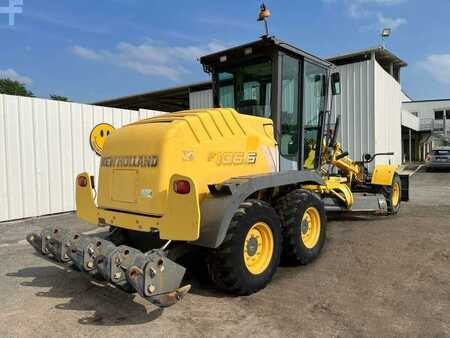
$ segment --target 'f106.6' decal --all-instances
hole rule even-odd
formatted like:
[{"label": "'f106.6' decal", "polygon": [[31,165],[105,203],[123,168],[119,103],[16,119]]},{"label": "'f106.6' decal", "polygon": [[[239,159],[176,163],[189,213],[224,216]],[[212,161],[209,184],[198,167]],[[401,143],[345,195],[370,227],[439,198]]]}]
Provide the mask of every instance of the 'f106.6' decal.
[{"label": "'f106.6' decal", "polygon": [[210,152],[208,155],[208,161],[212,161],[219,165],[229,165],[233,164],[237,165],[248,164],[255,164],[257,159],[257,152],[247,152],[249,153],[243,152]]}]

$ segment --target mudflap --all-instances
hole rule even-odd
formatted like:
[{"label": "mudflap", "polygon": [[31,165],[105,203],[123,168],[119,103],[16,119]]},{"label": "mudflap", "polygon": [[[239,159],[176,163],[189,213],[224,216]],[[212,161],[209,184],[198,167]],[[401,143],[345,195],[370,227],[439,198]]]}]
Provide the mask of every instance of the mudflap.
[{"label": "mudflap", "polygon": [[68,266],[72,264],[79,270],[97,280],[105,281],[127,292],[136,292],[151,303],[159,307],[167,307],[173,305],[182,299],[190,291],[191,285],[180,287],[186,269],[168,258],[163,250],[157,249],[144,253],[134,248],[124,245],[117,246],[111,242],[99,237],[85,235],[71,231],[61,226],[52,226],[44,229],[40,234],[32,233],[26,237],[27,241],[45,258],[61,265]]}]

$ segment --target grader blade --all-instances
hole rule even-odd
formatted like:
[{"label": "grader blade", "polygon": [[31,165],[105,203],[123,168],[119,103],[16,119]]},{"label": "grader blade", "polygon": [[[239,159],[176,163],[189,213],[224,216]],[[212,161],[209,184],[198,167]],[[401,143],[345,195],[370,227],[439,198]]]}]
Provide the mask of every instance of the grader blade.
[{"label": "grader blade", "polygon": [[27,240],[44,258],[60,265],[68,266],[71,264],[81,271],[93,278],[107,282],[126,292],[136,292],[152,304],[161,307],[167,307],[173,305],[182,299],[190,289],[190,285],[179,288],[185,272],[185,268],[167,258],[162,250],[156,249],[145,254],[134,248],[124,245],[117,246],[111,242],[103,238],[76,233],[59,226],[53,226],[44,229],[40,234],[32,233],[27,236]]}]

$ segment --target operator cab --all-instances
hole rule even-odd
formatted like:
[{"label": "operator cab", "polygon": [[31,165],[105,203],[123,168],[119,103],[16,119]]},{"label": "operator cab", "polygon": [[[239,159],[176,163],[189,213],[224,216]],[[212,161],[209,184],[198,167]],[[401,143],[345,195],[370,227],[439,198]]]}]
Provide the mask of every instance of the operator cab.
[{"label": "operator cab", "polygon": [[[317,169],[320,162],[318,156],[321,152],[316,150],[316,145],[321,143],[321,136],[323,132],[322,113],[328,110],[328,92],[332,64],[272,37],[264,37],[257,41],[205,56],[200,59],[205,71],[212,75],[213,85],[213,97],[214,107],[235,108],[239,113],[273,119],[276,138],[279,145],[281,171],[290,170]],[[339,87],[339,74],[333,74],[333,94]]]}]

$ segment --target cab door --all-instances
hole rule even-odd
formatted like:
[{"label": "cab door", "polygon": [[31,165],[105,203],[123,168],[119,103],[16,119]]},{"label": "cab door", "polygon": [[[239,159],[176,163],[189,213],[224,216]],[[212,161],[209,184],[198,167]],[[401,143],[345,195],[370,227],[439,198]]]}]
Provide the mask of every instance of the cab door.
[{"label": "cab door", "polygon": [[320,113],[326,111],[327,84],[328,78],[328,70],[305,59],[303,69],[304,69],[303,80],[303,116],[302,120],[303,130],[303,138],[302,136],[303,145],[302,168],[309,170],[315,169],[319,150],[319,144],[316,143],[322,141],[319,137],[321,132],[320,119]]},{"label": "cab door", "polygon": [[306,169],[311,170],[315,169],[319,152],[318,137],[320,132],[320,113],[326,110],[326,102],[328,70],[306,59],[293,57],[286,54],[280,54],[281,65],[280,88],[279,122],[280,127],[279,136],[280,166],[281,171]]},{"label": "cab door", "polygon": [[299,161],[301,153],[300,146],[300,132],[301,113],[300,104],[301,60],[285,54],[281,54],[279,59],[281,63],[281,73],[279,85],[280,87],[280,96],[281,104],[279,104],[279,137],[280,171],[299,170]]}]

